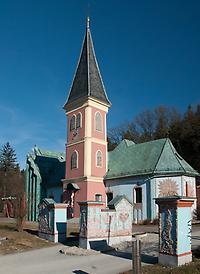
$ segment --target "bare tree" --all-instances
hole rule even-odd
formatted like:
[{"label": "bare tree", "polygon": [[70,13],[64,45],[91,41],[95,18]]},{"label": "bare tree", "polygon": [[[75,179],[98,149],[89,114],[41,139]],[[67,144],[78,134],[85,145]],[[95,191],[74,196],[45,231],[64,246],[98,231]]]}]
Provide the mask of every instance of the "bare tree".
[{"label": "bare tree", "polygon": [[143,141],[141,142],[152,140],[154,135],[156,125],[156,121],[154,112],[153,112],[149,110],[146,110],[136,116],[135,120],[136,124],[139,129],[140,135],[140,141]]},{"label": "bare tree", "polygon": [[120,126],[113,128],[109,129],[108,134],[108,138],[109,150],[113,150],[123,139],[126,139],[131,140],[137,143],[139,140],[139,133],[137,132],[135,123],[133,121],[131,122],[125,122],[120,125]]}]

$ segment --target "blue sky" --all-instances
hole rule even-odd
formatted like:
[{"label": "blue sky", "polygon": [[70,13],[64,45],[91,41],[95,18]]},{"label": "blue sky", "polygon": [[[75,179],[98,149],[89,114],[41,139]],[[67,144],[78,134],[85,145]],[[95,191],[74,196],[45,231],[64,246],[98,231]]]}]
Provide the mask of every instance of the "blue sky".
[{"label": "blue sky", "polygon": [[107,92],[112,105],[108,115],[108,127],[117,126],[126,120],[130,120],[137,114],[146,109],[151,109],[161,104],[177,107],[180,111],[184,111],[188,104],[196,105],[200,100],[200,83],[199,79],[200,71],[200,1],[170,0],[166,1],[142,0],[138,1],[118,0],[84,1],[48,0],[8,0],[0,2],[0,86],[0,145],[9,140],[16,151],[21,167],[25,167],[25,156],[35,144],[44,149],[59,151],[64,151],[66,140],[66,118],[62,107],[67,97],[78,59],[85,31],[85,25],[86,17],[89,13],[91,20],[91,30],[96,53],[101,72]]}]

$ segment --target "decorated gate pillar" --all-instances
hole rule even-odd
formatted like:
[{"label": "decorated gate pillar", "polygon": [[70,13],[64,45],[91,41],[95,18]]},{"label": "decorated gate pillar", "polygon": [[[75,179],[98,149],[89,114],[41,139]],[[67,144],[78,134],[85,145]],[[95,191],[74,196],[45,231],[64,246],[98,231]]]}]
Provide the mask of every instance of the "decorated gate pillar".
[{"label": "decorated gate pillar", "polygon": [[157,203],[159,207],[159,263],[164,265],[171,266],[179,266],[188,263],[192,261],[191,242],[191,236],[192,218],[191,209],[194,199],[189,197],[175,196],[171,196],[167,197],[155,198],[156,205]]},{"label": "decorated gate pillar", "polygon": [[53,199],[49,199],[45,198],[41,202],[38,207],[39,207],[39,214],[38,218],[39,226],[39,237],[55,242],[63,242],[66,240],[67,210],[67,206],[66,204],[56,203]]}]

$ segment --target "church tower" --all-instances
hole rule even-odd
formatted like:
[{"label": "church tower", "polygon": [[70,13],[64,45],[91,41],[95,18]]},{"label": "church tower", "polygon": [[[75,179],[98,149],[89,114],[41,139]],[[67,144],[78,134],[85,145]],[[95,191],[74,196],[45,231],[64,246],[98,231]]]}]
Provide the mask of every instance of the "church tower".
[{"label": "church tower", "polygon": [[107,96],[99,69],[96,58],[90,30],[90,22],[88,17],[87,22],[86,31],[77,68],[74,77],[67,101],[64,106],[64,109],[68,118],[68,133],[66,149],[66,173],[63,186],[64,188],[64,200],[69,206],[69,213],[70,217],[79,217],[79,206],[76,202],[83,201],[92,201],[96,200],[106,202],[106,194],[103,179],[107,170],[107,141],[106,116],[108,109],[111,105]]}]

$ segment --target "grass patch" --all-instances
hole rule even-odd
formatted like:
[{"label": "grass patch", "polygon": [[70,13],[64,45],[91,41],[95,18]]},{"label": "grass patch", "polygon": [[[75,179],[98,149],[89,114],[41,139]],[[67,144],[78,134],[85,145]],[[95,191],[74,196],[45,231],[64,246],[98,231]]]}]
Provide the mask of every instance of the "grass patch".
[{"label": "grass patch", "polygon": [[0,223],[0,232],[3,231],[16,231],[16,224],[14,223],[8,223],[10,224],[6,223]]},{"label": "grass patch", "polygon": [[[5,222],[0,217],[0,237],[5,237],[8,239],[3,241],[2,241],[0,245],[0,255],[3,255],[18,252],[24,251],[32,249],[36,249],[55,245],[55,243],[49,241],[38,237],[38,223],[36,222],[26,222],[23,232],[18,232],[16,228],[16,223],[15,219],[8,219],[9,222]],[[67,239],[65,240],[72,241],[77,238],[78,238],[79,232],[79,223],[68,223],[67,226]]]},{"label": "grass patch", "polygon": [[[186,265],[178,267],[173,268],[169,267],[165,267],[157,264],[155,265],[142,266],[142,274],[180,274],[199,274],[200,272],[200,259],[196,259],[195,257],[194,261]],[[130,271],[122,273],[119,274],[132,274],[132,273],[131,269]]]},{"label": "grass patch", "polygon": [[55,244],[53,243],[48,241],[40,238],[37,236],[37,231],[38,227],[37,223],[27,223],[25,226],[25,231],[19,233],[16,229],[16,224],[14,218],[12,223],[8,223],[0,222],[0,237],[5,237],[8,239],[3,241],[2,241],[0,245],[0,255],[4,255],[12,253],[18,252],[45,247],[51,246]]}]

